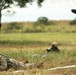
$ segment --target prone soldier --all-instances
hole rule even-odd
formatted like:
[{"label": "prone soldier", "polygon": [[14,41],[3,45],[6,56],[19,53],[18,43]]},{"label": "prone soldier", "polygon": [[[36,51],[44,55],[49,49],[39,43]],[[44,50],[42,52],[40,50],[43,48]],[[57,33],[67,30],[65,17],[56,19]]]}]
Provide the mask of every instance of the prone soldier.
[{"label": "prone soldier", "polygon": [[56,51],[54,52],[59,52],[60,50],[58,47],[58,43],[56,42],[54,42],[52,43],[50,48],[46,49],[47,52]]},{"label": "prone soldier", "polygon": [[6,71],[10,69],[11,68],[15,69],[13,70],[18,70],[23,69],[24,70],[28,68],[30,69],[33,68],[41,68],[43,66],[43,62],[39,63],[32,63],[28,62],[28,60],[21,62],[18,61],[14,59],[10,59],[5,56],[1,54],[0,55],[0,71]]},{"label": "prone soldier", "polygon": [[10,59],[5,56],[1,54],[0,55],[0,71],[6,71],[10,69],[11,68],[15,69],[16,70],[21,69],[25,69],[26,68],[24,63],[22,62],[20,62],[14,59]]},{"label": "prone soldier", "polygon": [[1,54],[0,55],[0,71],[2,71],[10,69],[12,66],[12,62],[5,56]]},{"label": "prone soldier", "polygon": [[14,59],[10,59],[11,62],[13,63],[12,68],[16,70],[23,69],[25,70],[26,69],[38,68],[42,68],[43,66],[43,62],[38,62],[40,63],[36,62],[38,63],[33,63],[26,61],[28,60],[21,62],[20,62]]}]

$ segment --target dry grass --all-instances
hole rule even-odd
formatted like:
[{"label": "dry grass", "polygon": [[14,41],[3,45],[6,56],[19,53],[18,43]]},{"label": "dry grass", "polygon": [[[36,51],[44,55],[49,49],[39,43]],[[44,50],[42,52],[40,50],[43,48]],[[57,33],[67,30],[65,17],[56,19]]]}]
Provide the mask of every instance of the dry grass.
[{"label": "dry grass", "polygon": [[3,23],[2,29],[2,33],[16,33],[14,32],[19,33],[23,33],[21,32],[25,33],[29,32],[30,33],[36,32],[34,33],[39,32],[64,32],[69,33],[74,32],[75,34],[76,30],[76,25],[70,25],[70,23],[71,21],[66,20],[62,20],[60,21],[50,21],[50,24],[48,25],[41,25],[43,24],[39,25],[35,25],[34,27],[33,22],[17,22],[18,25],[23,25],[21,26],[23,27],[18,30],[14,28],[13,30],[7,29],[7,27],[9,23]]},{"label": "dry grass", "polygon": [[[61,69],[52,71],[49,71],[46,69],[55,67],[60,66],[64,66],[76,64],[76,26],[71,26],[69,25],[69,21],[54,21],[54,25],[45,26],[44,30],[47,32],[41,33],[28,33],[22,34],[20,33],[16,34],[18,33],[6,34],[8,33],[4,34],[0,34],[0,53],[5,55],[10,58],[14,58],[20,61],[26,60],[27,59],[31,62],[39,62],[43,61],[44,63],[44,67],[42,69],[38,69],[26,70],[25,71],[20,73],[14,74],[13,73],[14,70],[10,69],[11,70],[7,71],[0,72],[0,75],[76,75],[76,68],[65,69]],[[50,47],[50,46],[53,41],[55,41],[59,43],[59,45],[58,45],[61,51],[62,52],[58,53],[53,52],[48,54],[47,58],[32,58],[30,57],[34,54],[38,54],[43,55],[45,52],[46,48]],[[28,22],[28,23],[23,22],[21,23],[24,27],[23,29],[25,30],[31,26],[32,28],[32,23]]]},{"label": "dry grass", "polygon": [[22,71],[24,72],[15,73],[11,71],[5,72],[0,72],[0,75],[76,75],[76,71],[75,73],[76,69],[76,68],[71,68],[73,69],[61,69],[52,71],[44,70],[36,69],[28,70]]}]

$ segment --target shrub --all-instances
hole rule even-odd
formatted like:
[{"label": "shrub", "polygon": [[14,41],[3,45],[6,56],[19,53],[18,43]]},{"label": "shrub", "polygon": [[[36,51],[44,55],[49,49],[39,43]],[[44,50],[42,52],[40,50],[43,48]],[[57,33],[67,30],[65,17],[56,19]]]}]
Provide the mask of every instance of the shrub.
[{"label": "shrub", "polygon": [[16,32],[21,29],[22,29],[22,25],[20,23],[14,22],[10,22],[5,29],[5,32],[8,32],[6,33],[11,32],[15,32],[16,30]]},{"label": "shrub", "polygon": [[76,19],[75,19],[71,21],[70,24],[72,25],[76,25]]},{"label": "shrub", "polygon": [[8,24],[10,25],[7,26],[7,28],[12,29],[17,29],[17,30],[21,28],[21,25],[16,22],[12,22]]},{"label": "shrub", "polygon": [[42,24],[47,25],[48,23],[48,18],[46,17],[39,17],[37,20],[38,24]]}]

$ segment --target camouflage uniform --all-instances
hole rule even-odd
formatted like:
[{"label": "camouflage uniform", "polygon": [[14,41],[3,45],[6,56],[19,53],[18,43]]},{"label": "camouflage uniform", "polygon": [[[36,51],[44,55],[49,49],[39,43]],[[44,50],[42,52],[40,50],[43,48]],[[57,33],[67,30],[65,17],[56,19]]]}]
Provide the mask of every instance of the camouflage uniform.
[{"label": "camouflage uniform", "polygon": [[23,70],[28,69],[30,69],[35,67],[38,68],[42,67],[43,63],[29,63],[25,61],[26,62],[20,62],[14,59],[9,59],[3,55],[1,53],[0,55],[0,71],[5,71],[11,68],[15,69],[16,70],[25,69]]},{"label": "camouflage uniform", "polygon": [[21,69],[25,69],[25,64],[22,62],[20,62],[14,59],[9,59],[3,55],[0,54],[0,71],[5,71],[11,68],[15,69],[16,70]]},{"label": "camouflage uniform", "polygon": [[14,59],[10,59],[11,62],[13,63],[12,68],[16,70],[23,69],[25,70],[26,69],[39,68],[41,68],[43,66],[43,62],[39,63],[33,63],[27,62],[29,63],[21,62],[20,62]]},{"label": "camouflage uniform", "polygon": [[51,47],[45,50],[48,52],[52,51],[59,52],[61,50],[57,47],[58,45],[58,43],[57,42],[53,42],[51,45]]},{"label": "camouflage uniform", "polygon": [[26,69],[26,67],[24,63],[22,62],[20,62],[14,59],[10,59],[10,60],[12,63],[12,68],[16,70],[21,69]]},{"label": "camouflage uniform", "polygon": [[42,68],[43,66],[43,62],[39,63],[38,62],[36,63],[26,63],[25,66],[26,64],[26,69],[38,68]]},{"label": "camouflage uniform", "polygon": [[10,62],[8,58],[1,54],[0,55],[0,71],[7,70],[12,67],[12,63]]}]

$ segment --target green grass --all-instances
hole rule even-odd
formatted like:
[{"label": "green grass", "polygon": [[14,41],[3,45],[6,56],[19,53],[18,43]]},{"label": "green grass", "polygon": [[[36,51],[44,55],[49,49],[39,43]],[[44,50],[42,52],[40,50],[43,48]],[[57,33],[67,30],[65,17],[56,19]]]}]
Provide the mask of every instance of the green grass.
[{"label": "green grass", "polygon": [[[44,68],[42,69],[37,69],[30,71],[26,70],[25,73],[17,74],[20,75],[31,75],[29,74],[34,75],[54,75],[58,74],[56,75],[62,74],[60,75],[65,75],[65,71],[67,74],[68,75],[76,75],[76,68],[67,69],[52,71],[47,71],[46,69],[59,66],[63,66],[76,64],[76,26],[72,26],[67,22],[62,22],[64,21],[60,22],[59,22],[54,25],[45,26],[42,30],[42,32],[38,33],[34,32],[36,33],[30,33],[32,32],[28,33],[1,33],[0,36],[0,53],[5,55],[6,56],[10,58],[12,58],[16,59],[20,61],[26,60],[26,59],[30,61],[28,62],[39,62],[43,61],[44,63]],[[49,53],[47,57],[43,58],[42,57],[34,58],[30,57],[34,54],[38,54],[41,55],[41,56],[45,54],[45,52],[46,48],[50,47],[52,42],[54,41],[58,42],[58,45],[61,51],[60,52],[60,53],[53,52]],[[24,26],[25,22],[23,25],[24,25],[23,32],[26,32],[26,29],[33,29],[32,24],[31,22],[31,26],[27,24],[25,25]],[[10,70],[11,71],[4,72],[0,72],[0,75],[12,75],[12,71]],[[30,73],[31,72],[33,73]]]},{"label": "green grass", "polygon": [[18,33],[17,35],[17,33],[9,34],[0,34],[0,44],[9,44],[20,45],[24,44],[22,45],[50,45],[51,43],[51,42],[55,41],[59,43],[61,45],[76,45],[76,41],[75,43],[76,39],[76,33],[60,33],[62,32],[56,33],[52,33],[48,32],[50,33],[28,33],[22,34]]},{"label": "green grass", "polygon": [[[75,50],[71,51],[64,50],[59,53],[53,52],[49,53],[47,57],[43,58],[40,57],[36,58],[31,57],[32,55],[36,53],[42,55],[45,53],[44,51],[40,50],[35,50],[31,51],[33,50],[30,51],[26,50],[28,51],[22,50],[18,50],[20,51],[1,51],[0,53],[1,53],[7,56],[7,57],[17,59],[18,61],[22,61],[27,59],[28,60],[30,61],[28,62],[42,62],[43,61],[44,63],[44,67],[41,69],[35,69],[29,70],[25,70],[25,72],[17,74],[20,75],[31,75],[29,74],[36,75],[41,75],[44,74],[45,75],[56,74],[54,75],[59,74],[57,75],[61,74],[64,75],[62,74],[67,73],[67,75],[69,75],[69,74],[70,72],[71,74],[70,75],[74,74],[72,75],[76,75],[76,68],[65,69],[61,69],[52,71],[48,71],[47,69],[56,67],[61,66],[75,65],[76,63],[76,51]],[[10,69],[9,71],[5,72],[0,72],[1,75],[7,75],[8,72],[8,75],[12,75],[13,70]]]},{"label": "green grass", "polygon": [[[64,33],[58,32],[60,33],[56,32],[58,33],[52,33],[48,32],[50,33],[30,33],[22,34],[18,33],[17,35],[17,33],[9,34],[0,34],[0,46],[1,44],[0,50],[1,48],[0,53],[1,53],[11,58],[22,59],[22,60],[25,59],[29,59],[31,61],[36,61],[40,60],[39,61],[43,59],[39,59],[41,58],[34,60],[36,59],[31,58],[32,55],[36,53],[42,55],[45,53],[46,48],[50,47],[52,42],[54,41],[58,42],[61,52],[59,53],[52,53],[48,54],[48,58],[44,59],[46,60],[50,60],[48,61],[52,62],[52,66],[55,66],[62,65],[63,62],[63,65],[73,63],[73,65],[76,61],[75,59],[76,55],[75,56],[76,52],[76,33]],[[58,61],[58,64],[55,62]],[[68,61],[65,61],[66,60]]]},{"label": "green grass", "polygon": [[[10,58],[14,58],[18,60],[23,60],[27,59],[31,62],[37,62],[44,61],[44,65],[46,62],[47,67],[44,68],[52,67],[61,66],[75,64],[76,62],[76,51],[75,50],[71,51],[63,50],[59,53],[53,52],[49,53],[45,58],[42,58],[42,54],[43,55],[46,53],[44,51],[40,50],[32,50],[30,51],[26,50],[28,51],[23,50],[13,51],[9,50],[11,51],[7,50],[8,51],[0,51],[0,53],[5,55]],[[33,54],[37,54],[41,55],[41,57],[36,58],[32,57]],[[65,62],[65,60],[66,60],[66,61]],[[48,63],[47,64],[47,62],[48,62]],[[48,64],[49,63],[51,64]]]}]

